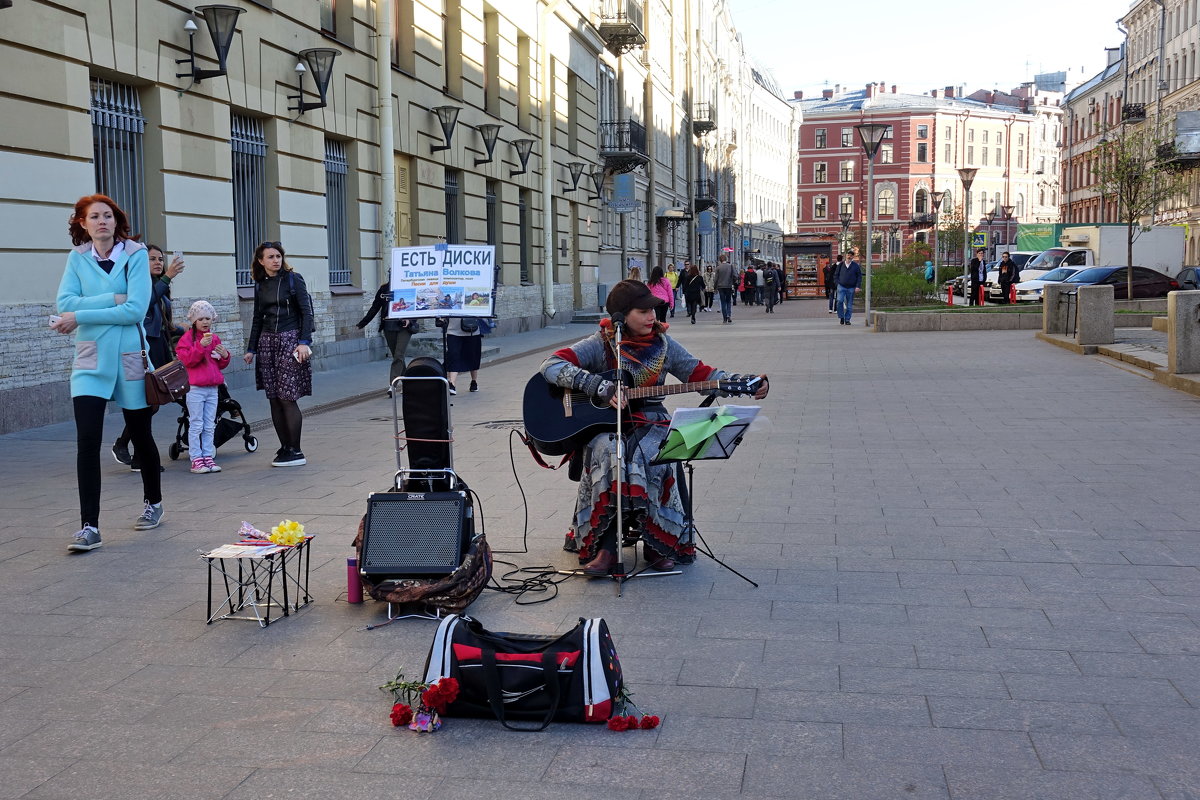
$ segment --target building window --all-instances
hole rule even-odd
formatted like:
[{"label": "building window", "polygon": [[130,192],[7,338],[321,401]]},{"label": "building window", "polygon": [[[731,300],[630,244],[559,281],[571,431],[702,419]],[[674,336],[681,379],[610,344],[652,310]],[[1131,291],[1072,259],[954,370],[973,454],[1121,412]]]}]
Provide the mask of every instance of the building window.
[{"label": "building window", "polygon": [[944,130],[944,138],[948,139],[952,139],[952,130],[951,126],[946,126]]},{"label": "building window", "polygon": [[914,213],[919,214],[923,214],[928,213],[928,193],[923,189],[919,189],[916,193],[914,199]]},{"label": "building window", "polygon": [[980,191],[980,214],[986,214],[988,206],[988,196],[986,191]]},{"label": "building window", "polygon": [[942,204],[940,209],[938,209],[938,213],[949,212],[953,210],[954,206],[952,193],[948,190],[942,195]]},{"label": "building window", "polygon": [[854,205],[852,196],[848,195],[842,195],[839,200],[839,214],[848,214],[853,215]]},{"label": "building window", "polygon": [[975,162],[974,148],[972,144],[967,147],[967,152],[966,161],[968,165],[974,164]]},{"label": "building window", "polygon": [[995,162],[994,160],[995,166],[999,167],[1003,166],[1002,151],[1000,147],[994,148]]},{"label": "building window", "polygon": [[917,138],[922,139],[927,139],[929,134],[929,125],[918,125],[917,128]]},{"label": "building window", "polygon": [[530,203],[531,195],[529,189],[521,189],[519,193],[518,208],[519,256],[520,271],[519,278],[522,284],[530,284],[530,263],[531,259],[530,248]]},{"label": "building window", "polygon": [[879,191],[878,196],[877,217],[888,216],[894,216],[895,212],[895,193],[891,188],[886,188]]},{"label": "building window", "polygon": [[813,205],[813,219],[827,219],[827,198],[823,196],[818,197],[814,198]]},{"label": "building window", "polygon": [[1003,145],[1003,139],[1004,135],[1003,132],[997,132],[996,139],[996,145]]},{"label": "building window", "polygon": [[336,20],[336,0],[319,0],[319,4],[320,26],[323,32],[335,37],[337,33]]},{"label": "building window", "polygon": [[393,6],[394,12],[394,36],[392,44],[392,65],[411,74],[415,69],[415,54],[416,50],[414,20],[414,2],[394,2]]},{"label": "building window", "polygon": [[883,139],[893,139],[893,127],[890,125],[888,125],[885,130]]},{"label": "building window", "polygon": [[823,128],[818,128],[815,133],[815,147],[819,149],[823,149],[827,147],[827,129]]},{"label": "building window", "polygon": [[893,146],[889,144],[885,144],[880,146],[880,163],[887,164],[893,163]]},{"label": "building window", "polygon": [[989,144],[989,131],[982,131],[982,144]]},{"label": "building window", "polygon": [[1024,146],[1025,142],[1025,133],[1018,133],[1018,137],[1017,144],[1019,147]]},{"label": "building window", "polygon": [[266,225],[266,191],[265,174],[267,146],[263,120],[236,114],[231,117],[232,179],[235,255],[236,266],[235,279],[238,287],[248,287],[253,285],[251,265],[258,243],[265,239]]},{"label": "building window", "polygon": [[601,123],[614,122],[618,121],[616,96],[617,86],[615,71],[607,65],[601,65],[597,90],[597,122]]},{"label": "building window", "polygon": [[1045,157],[1039,157],[1038,167],[1037,172],[1042,175],[1045,171]]},{"label": "building window", "polygon": [[499,244],[498,229],[499,224],[497,198],[498,184],[497,180],[487,180],[485,186],[486,230],[486,243],[495,246]]},{"label": "building window", "polygon": [[1024,155],[1023,151],[1019,150],[1017,152],[1017,168],[1024,168]]},{"label": "building window", "polygon": [[854,161],[842,161],[840,169],[840,180],[843,182],[852,182],[854,179]]},{"label": "building window", "polygon": [[944,146],[944,160],[948,163],[952,162],[952,147],[950,143],[946,143]]},{"label": "building window", "polygon": [[500,115],[500,40],[499,15],[494,11],[487,9],[484,13],[484,63],[482,73],[484,96],[484,110],[493,115]]},{"label": "building window", "polygon": [[853,134],[853,128],[842,128],[841,139],[841,147],[854,147]]},{"label": "building window", "polygon": [[981,147],[982,166],[988,166],[989,162],[989,151],[987,147]]},{"label": "building window", "polygon": [[969,129],[967,132],[967,142],[972,143],[975,141],[975,133],[974,129]]},{"label": "building window", "polygon": [[460,172],[456,170],[446,170],[444,188],[445,200],[446,244],[462,244],[461,234],[462,228],[461,221],[462,205],[460,191]]},{"label": "building window", "polygon": [[346,184],[348,168],[344,143],[336,140],[325,139],[325,171],[329,285],[350,285],[351,275],[348,262],[348,240]]},{"label": "building window", "polygon": [[136,89],[130,86],[93,78],[91,82],[91,114],[95,178],[97,191],[110,197],[126,212],[132,233],[145,233],[143,137],[145,123]]},{"label": "building window", "polygon": [[463,36],[461,3],[456,0],[447,0],[442,21],[442,46],[444,85],[443,90],[452,97],[461,98],[463,93]]},{"label": "building window", "polygon": [[923,142],[917,144],[917,161],[923,163],[928,163],[928,144]]},{"label": "building window", "polygon": [[814,165],[814,183],[827,183],[827,162],[819,162]]}]

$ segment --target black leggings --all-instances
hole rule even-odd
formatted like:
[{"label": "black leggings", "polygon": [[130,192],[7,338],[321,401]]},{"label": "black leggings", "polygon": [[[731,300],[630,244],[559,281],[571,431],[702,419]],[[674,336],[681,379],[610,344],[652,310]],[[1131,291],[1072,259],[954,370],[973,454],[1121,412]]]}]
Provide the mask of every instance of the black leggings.
[{"label": "black leggings", "polygon": [[[73,398],[74,414],[77,432],[77,477],[82,525],[99,526],[101,486],[100,452],[103,436],[103,422],[108,400],[93,396],[78,396]],[[160,457],[152,433],[152,407],[133,410],[123,409],[124,420],[140,462],[144,499],[154,504],[161,503]]]},{"label": "black leggings", "polygon": [[282,447],[296,450],[300,450],[303,416],[297,402],[293,400],[285,400],[277,398],[270,398],[269,402],[273,424]]}]

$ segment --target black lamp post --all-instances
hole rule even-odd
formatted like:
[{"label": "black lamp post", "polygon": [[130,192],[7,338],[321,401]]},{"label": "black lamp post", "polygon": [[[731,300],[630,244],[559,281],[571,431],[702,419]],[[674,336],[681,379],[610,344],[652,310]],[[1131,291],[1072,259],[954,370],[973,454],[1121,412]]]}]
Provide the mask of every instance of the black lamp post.
[{"label": "black lamp post", "polygon": [[1004,216],[1006,246],[1011,249],[1015,249],[1009,230],[1009,225],[1013,220],[1013,212],[1016,206],[1010,205],[1000,206]]},{"label": "black lamp post", "polygon": [[968,271],[970,244],[969,230],[967,217],[970,197],[969,193],[977,172],[977,168],[963,168],[957,169],[963,188],[963,223],[964,227],[963,258],[964,299],[969,290]]},{"label": "black lamp post", "polygon": [[[299,60],[295,68],[298,78],[298,94],[288,96],[297,101],[297,105],[289,107],[289,111],[297,111],[299,116],[307,111],[327,107],[327,91],[331,78],[334,59],[341,52],[332,48],[312,48],[298,52]],[[304,102],[303,97],[303,75],[311,70],[320,100],[316,102]]]},{"label": "black lamp post", "polygon": [[527,172],[527,165],[534,143],[534,139],[524,138],[515,140],[511,143],[516,150],[520,163],[521,169],[510,172],[510,178]]},{"label": "black lamp post", "polygon": [[207,78],[221,77],[227,74],[226,62],[235,32],[238,17],[245,9],[224,5],[205,5],[196,7],[196,11],[203,16],[216,52],[218,63],[218,69],[198,69],[195,64],[194,34],[198,28],[193,20],[189,19],[185,22],[184,28],[189,38],[189,57],[175,60],[177,64],[187,63],[191,66],[186,72],[176,73],[176,77],[190,77],[193,85]]},{"label": "black lamp post", "polygon": [[938,279],[939,243],[937,238],[938,230],[938,216],[945,193],[944,189],[943,191],[931,191],[930,196],[932,205],[931,208],[933,216],[933,254],[934,276],[933,284],[936,292],[939,286]]},{"label": "black lamp post", "polygon": [[454,129],[460,112],[460,108],[448,106],[440,106],[432,109],[439,121],[443,132],[444,144],[440,145],[431,145],[431,152],[439,152],[447,150],[452,146],[452,141]]},{"label": "black lamp post", "polygon": [[844,253],[849,249],[849,229],[853,219],[853,212],[846,211],[842,211],[839,216],[842,227],[842,237],[841,252]]},{"label": "black lamp post", "polygon": [[493,159],[493,155],[498,136],[500,125],[491,123],[485,123],[477,126],[476,130],[479,132],[486,152],[486,158],[474,160],[475,167],[485,163],[490,163]]},{"label": "black lamp post", "polygon": [[873,160],[889,127],[880,123],[863,123],[856,126],[868,163],[867,207],[866,218],[867,226],[866,230],[865,297],[864,302],[866,325],[871,326],[871,283],[872,261],[872,220],[875,213],[875,200],[873,192]]}]

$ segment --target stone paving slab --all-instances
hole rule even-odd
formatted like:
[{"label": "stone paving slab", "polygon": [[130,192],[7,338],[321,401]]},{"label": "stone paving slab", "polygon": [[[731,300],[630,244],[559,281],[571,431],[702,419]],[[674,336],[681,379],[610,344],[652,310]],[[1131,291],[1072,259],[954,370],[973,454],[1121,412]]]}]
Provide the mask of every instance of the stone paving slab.
[{"label": "stone paving slab", "polygon": [[[491,628],[537,633],[564,632],[580,615],[608,618],[636,701],[664,719],[661,729],[618,734],[599,726],[557,725],[539,734],[509,734],[490,721],[454,719],[432,737],[391,729],[380,685],[402,669],[411,677],[423,667],[433,627],[423,620],[386,621],[382,605],[345,603],[345,559],[369,492],[389,486],[396,463],[383,362],[318,374],[310,409],[357,401],[305,417],[306,468],[270,469],[271,431],[259,452],[220,451],[224,473],[195,477],[171,461],[163,477],[167,519],[156,532],[129,529],[141,501],[138,477],[104,462],[103,548],[77,557],[64,552],[77,523],[72,430],[58,425],[0,438],[0,797],[45,798],[458,797],[805,798],[1186,798],[1200,795],[1195,753],[1200,734],[1200,511],[1194,500],[1200,457],[1196,398],[1013,331],[879,335],[830,323],[820,302],[787,302],[772,317],[739,305],[733,327],[708,318],[675,329],[680,340],[712,363],[773,376],[762,429],[750,432],[733,460],[696,465],[697,524],[719,557],[760,584],[757,589],[704,557],[675,577],[633,581],[619,597],[610,582],[564,579],[555,596],[484,593],[470,611]],[[563,473],[537,468],[509,439],[521,416],[520,390],[547,350],[588,330],[578,326],[496,339],[502,357],[480,372],[481,391],[454,397],[455,466],[478,494],[480,517],[501,560],[497,570],[574,564],[561,547],[575,489]],[[237,620],[204,625],[206,572],[197,552],[230,539],[243,518],[267,527],[285,517],[300,519],[314,534],[311,580],[316,603],[265,628]],[[1070,413],[1027,413],[998,427],[996,409],[1070,409]],[[238,390],[251,419],[267,417],[260,393]],[[159,414],[160,444],[171,440],[170,420]]]}]

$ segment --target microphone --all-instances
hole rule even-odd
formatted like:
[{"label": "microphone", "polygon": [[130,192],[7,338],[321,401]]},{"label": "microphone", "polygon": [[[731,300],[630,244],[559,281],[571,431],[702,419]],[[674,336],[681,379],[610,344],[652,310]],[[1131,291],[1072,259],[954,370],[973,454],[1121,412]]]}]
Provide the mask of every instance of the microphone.
[{"label": "microphone", "polygon": [[621,312],[611,312],[610,317],[611,323],[615,326],[623,326],[625,323],[625,314]]}]

